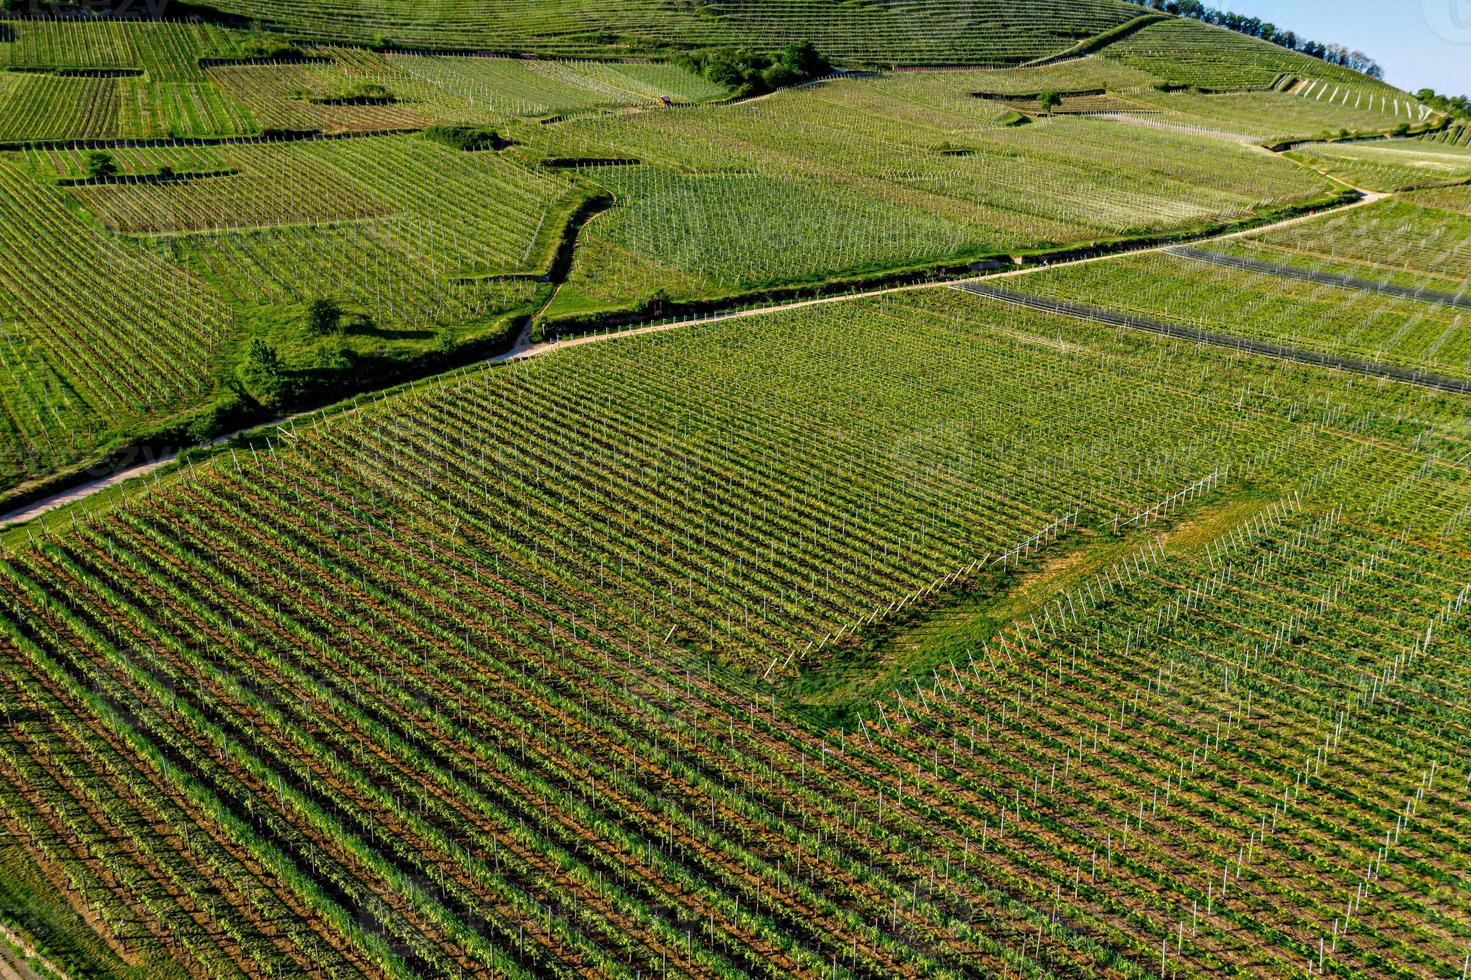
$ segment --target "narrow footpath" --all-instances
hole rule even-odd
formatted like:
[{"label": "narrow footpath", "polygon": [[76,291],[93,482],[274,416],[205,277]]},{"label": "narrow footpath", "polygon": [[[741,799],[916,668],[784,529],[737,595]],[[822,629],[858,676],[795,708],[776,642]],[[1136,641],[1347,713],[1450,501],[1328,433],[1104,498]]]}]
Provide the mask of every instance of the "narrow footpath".
[{"label": "narrow footpath", "polygon": [[[495,365],[541,356],[573,347],[727,321],[759,317],[790,310],[859,301],[888,295],[942,288],[965,288],[968,284],[1025,276],[1052,269],[1116,260],[1135,255],[1162,252],[1188,245],[1197,246],[1265,233],[1370,205],[1393,195],[1360,191],[1361,197],[1349,203],[1263,225],[1232,232],[1185,239],[1174,242],[998,272],[875,289],[769,305],[663,323],[586,334],[543,342],[532,342],[529,326],[521,332],[511,349],[480,363]],[[43,498],[0,517],[0,530],[30,521],[58,509],[74,504],[125,482],[152,474],[174,462],[178,454],[167,454]],[[229,441],[242,433],[223,435],[216,443]],[[243,432],[262,428],[258,424]]]}]

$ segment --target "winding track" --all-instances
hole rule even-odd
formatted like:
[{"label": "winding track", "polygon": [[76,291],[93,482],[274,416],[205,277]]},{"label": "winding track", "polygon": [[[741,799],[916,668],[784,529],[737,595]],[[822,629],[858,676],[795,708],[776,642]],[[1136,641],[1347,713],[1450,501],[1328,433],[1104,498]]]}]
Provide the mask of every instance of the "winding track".
[{"label": "winding track", "polygon": [[[1373,204],[1393,195],[1359,190],[1361,197],[1353,202],[1276,222],[1227,233],[1150,246],[983,275],[889,287],[771,305],[602,333],[592,333],[540,343],[531,342],[529,324],[509,351],[481,362],[485,364],[500,364],[550,354],[571,347],[725,321],[758,317],[789,310],[848,302],[901,293],[948,287],[964,289],[968,284],[1025,276],[1050,269],[1108,261],[1134,255],[1162,252],[1185,245],[1201,245],[1273,231]],[[8,528],[84,500],[117,485],[155,472],[173,463],[177,454],[168,454],[40,499],[0,517],[0,529]],[[220,437],[216,442],[228,441],[241,433],[237,432]],[[304,418],[317,413],[306,412],[290,418]],[[1244,338],[1227,338],[1245,344]]]},{"label": "winding track", "polygon": [[[968,276],[938,281],[895,286],[775,304],[628,329],[586,334],[540,343],[531,342],[528,327],[510,351],[490,359],[487,363],[501,363],[551,353],[568,347],[728,320],[755,317],[795,309],[846,302],[907,292],[945,287],[960,287],[967,283],[1029,275],[1046,270],[1116,260],[1124,257],[1164,251],[1182,246],[1181,241],[1163,245],[1155,245],[976,276]],[[1359,190],[1360,199],[1340,206],[1238,231],[1186,240],[1184,244],[1201,245],[1269,232],[1369,205],[1393,195]]]}]

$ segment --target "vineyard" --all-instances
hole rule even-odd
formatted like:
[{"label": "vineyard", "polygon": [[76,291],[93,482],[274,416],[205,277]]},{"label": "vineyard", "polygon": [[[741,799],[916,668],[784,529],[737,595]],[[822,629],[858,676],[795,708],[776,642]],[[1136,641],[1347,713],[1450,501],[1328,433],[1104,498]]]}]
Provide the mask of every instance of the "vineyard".
[{"label": "vineyard", "polygon": [[[1204,975],[1226,970],[1455,974],[1471,918],[1441,892],[1465,875],[1466,797],[1466,541],[1465,408],[1405,388],[1365,389],[1311,371],[1160,345],[943,291],[623,341],[512,368],[474,371],[292,432],[276,450],[234,450],[50,543],[23,546],[3,564],[6,827],[94,911],[120,956],[177,957],[208,973],[295,973],[308,962],[339,973],[738,973],[872,975],[954,971]],[[853,657],[947,580],[999,583],[1098,541],[1118,551],[1096,574],[967,651],[896,678],[848,730],[811,728],[780,706],[787,684]],[[1205,537],[1194,521],[1235,506]],[[909,357],[881,356],[903,336]]]},{"label": "vineyard", "polygon": [[1239,134],[1254,142],[1272,144],[1328,135],[1367,133],[1379,133],[1405,120],[1406,116],[1378,105],[1321,101],[1278,91],[1205,94],[1183,91],[1169,93],[1147,92],[1134,95],[1132,99],[1147,108],[1161,110],[1163,119],[1188,125]]},{"label": "vineyard", "polygon": [[1103,56],[1176,85],[1210,91],[1268,90],[1278,87],[1287,77],[1345,84],[1392,99],[1404,94],[1351,70],[1253,38],[1221,30],[1191,19],[1172,19],[1149,25],[1135,34],[1105,48]]},{"label": "vineyard", "polygon": [[[1086,299],[1101,308],[1237,337],[1251,338],[1376,364],[1389,364],[1471,381],[1471,331],[1467,330],[1471,220],[1436,206],[1436,197],[1410,196],[1403,200],[1389,200],[1262,233],[1218,241],[1203,247],[1180,246],[1110,262],[1038,272],[1004,284],[1028,294],[1063,301]],[[1455,195],[1457,189],[1423,193]]]},{"label": "vineyard", "polygon": [[1462,329],[1471,307],[1452,293],[1419,296],[1379,279],[1351,279],[1283,263],[1253,249],[1237,255],[1215,250],[1186,249],[1123,259],[1105,266],[1083,265],[1028,277],[1019,284],[1029,294],[1063,300],[1083,296],[1107,309],[1171,322],[1235,336],[1248,337],[1370,362],[1395,364],[1471,381],[1471,330]]},{"label": "vineyard", "polygon": [[[63,20],[12,21],[0,38],[0,88],[0,142],[231,137],[274,132],[367,132],[424,128],[435,122],[495,121],[506,116],[530,116],[658,104],[661,99],[687,104],[723,97],[727,90],[670,63],[623,64],[401,53],[389,54],[327,46],[272,58],[248,56],[262,44],[249,35],[204,24],[109,22],[99,25]],[[388,94],[368,104],[353,100],[352,93],[370,85]]]},{"label": "vineyard", "polygon": [[[1376,279],[1410,288],[1456,294],[1464,290],[1471,253],[1471,216],[1466,215],[1467,188],[1453,188],[1420,192],[1380,202],[1364,208],[1262,233],[1232,244],[1306,268],[1340,272],[1366,279]],[[1458,200],[1462,211],[1455,214]]]},{"label": "vineyard", "polygon": [[10,513],[0,520],[0,977],[427,977],[1202,978],[1226,975],[1468,980],[1471,952],[1471,214],[1471,153],[1454,121],[1385,83],[1248,37],[1117,0],[502,0],[214,0],[182,20],[21,16],[0,20],[0,476]]},{"label": "vineyard", "polygon": [[178,409],[198,399],[209,389],[209,363],[229,331],[229,314],[215,292],[198,277],[136,244],[99,235],[71,211],[57,193],[34,185],[18,169],[0,161],[0,228],[4,228],[7,274],[0,283],[0,327],[4,332],[0,394],[0,476],[9,484],[85,458],[130,423]]},{"label": "vineyard", "polygon": [[831,4],[815,0],[724,0],[696,6],[665,0],[619,0],[615,2],[512,0],[490,6],[465,0],[443,2],[375,0],[348,5],[317,0],[221,0],[220,9],[298,36],[371,42],[384,39],[418,48],[529,52],[560,57],[639,57],[681,49],[745,44],[760,49],[778,48],[795,40],[810,40],[843,60],[868,64],[981,65],[1014,64],[1066,51],[1087,38],[1126,23],[1140,14],[1139,9],[1118,0],[1041,0],[1023,5],[1000,0],[973,0],[960,6],[938,0],[917,0],[902,4]]},{"label": "vineyard", "polygon": [[[290,372],[353,367],[352,358],[414,359],[429,351],[503,336],[512,317],[545,300],[544,275],[571,215],[592,193],[562,175],[528,169],[506,156],[462,153],[414,134],[366,140],[266,141],[224,145],[122,148],[110,152],[119,174],[101,181],[84,176],[88,149],[34,149],[0,158],[14,205],[2,227],[21,244],[37,283],[0,286],[14,296],[0,307],[0,322],[11,335],[5,352],[7,425],[0,479],[11,485],[90,458],[130,429],[207,405],[229,379],[247,336],[269,335]],[[322,298],[339,303],[357,329],[324,341],[303,332],[301,310]],[[100,313],[88,297],[108,296],[108,308]],[[160,343],[172,352],[152,367]],[[135,334],[145,330],[156,335],[140,346]]]},{"label": "vineyard", "polygon": [[1297,147],[1293,152],[1296,158],[1351,185],[1373,191],[1390,192],[1445,185],[1464,184],[1471,180],[1471,148],[1430,144],[1417,140],[1386,140],[1366,143],[1313,144]]},{"label": "vineyard", "polygon": [[674,297],[753,290],[780,280],[820,279],[882,267],[1099,240],[1233,218],[1325,194],[1330,186],[1303,169],[1244,147],[1212,148],[1206,157],[1198,135],[1147,130],[1106,120],[1057,117],[1014,128],[999,124],[1007,105],[973,97],[982,73],[931,73],[871,79],[844,79],[746,104],[643,114],[629,119],[596,117],[567,122],[548,137],[565,158],[638,160],[639,166],[592,166],[583,176],[614,191],[618,206],[591,226],[553,315],[630,304],[647,297],[650,283]]}]

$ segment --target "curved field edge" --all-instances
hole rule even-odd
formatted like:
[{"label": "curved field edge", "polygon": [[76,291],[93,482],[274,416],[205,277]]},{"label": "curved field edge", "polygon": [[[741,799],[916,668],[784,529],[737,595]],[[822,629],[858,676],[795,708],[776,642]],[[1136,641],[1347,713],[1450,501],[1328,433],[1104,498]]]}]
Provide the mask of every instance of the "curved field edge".
[{"label": "curved field edge", "polygon": [[678,318],[693,317],[895,287],[962,279],[993,272],[1090,257],[1099,257],[1230,234],[1349,204],[1361,199],[1357,191],[1345,190],[1263,211],[1240,219],[1207,223],[1173,231],[1105,238],[1087,244],[1013,249],[979,249],[959,253],[936,262],[885,265],[769,287],[676,300],[663,300],[562,315],[550,313],[537,317],[532,329],[535,340],[549,340],[603,330],[633,327]]}]

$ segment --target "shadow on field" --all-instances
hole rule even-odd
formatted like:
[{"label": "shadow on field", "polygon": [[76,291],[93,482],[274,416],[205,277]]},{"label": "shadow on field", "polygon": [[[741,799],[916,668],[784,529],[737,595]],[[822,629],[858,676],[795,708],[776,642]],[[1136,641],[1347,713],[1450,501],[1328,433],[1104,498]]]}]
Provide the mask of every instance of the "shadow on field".
[{"label": "shadow on field", "polygon": [[383,327],[370,321],[349,324],[344,330],[348,335],[393,340],[430,340],[436,336],[436,332],[431,330],[405,329],[395,329]]}]

